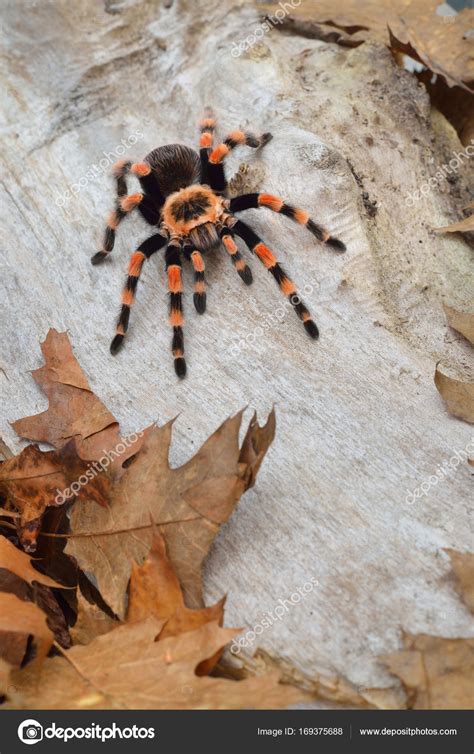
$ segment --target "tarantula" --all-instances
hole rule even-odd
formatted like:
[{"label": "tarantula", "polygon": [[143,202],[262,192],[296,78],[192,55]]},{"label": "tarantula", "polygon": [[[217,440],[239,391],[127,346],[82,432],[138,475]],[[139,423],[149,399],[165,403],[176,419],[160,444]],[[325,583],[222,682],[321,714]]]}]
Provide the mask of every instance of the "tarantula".
[{"label": "tarantula", "polygon": [[[93,265],[102,262],[113,249],[118,224],[133,210],[137,209],[149,224],[157,227],[158,232],[145,240],[131,256],[116,333],[109,349],[114,355],[122,345],[128,328],[130,312],[144,261],[164,246],[170,298],[170,323],[173,329],[172,351],[176,373],[181,378],[187,373],[184,352],[182,297],[183,287],[181,271],[183,256],[192,262],[195,282],[194,304],[199,315],[205,311],[206,305],[204,254],[222,244],[229,255],[237,272],[246,285],[252,284],[252,274],[235,243],[234,237],[239,236],[273,276],[283,294],[288,297],[307,332],[315,340],[318,336],[318,329],[297,292],[295,285],[283,270],[273,253],[250,227],[235,217],[235,213],[248,209],[264,207],[287,216],[307,228],[317,239],[338,252],[345,252],[345,245],[312,220],[307,213],[268,193],[248,193],[229,200],[223,164],[226,156],[239,144],[256,148],[263,147],[273,137],[268,132],[259,137],[239,130],[230,133],[225,141],[214,147],[213,142],[216,120],[208,107],[200,124],[200,153],[186,146],[175,144],[159,147],[148,154],[142,162],[121,161],[114,166],[117,194],[116,205],[108,220],[102,249],[91,258]],[[142,193],[128,194],[126,177],[130,172],[140,180]]]}]

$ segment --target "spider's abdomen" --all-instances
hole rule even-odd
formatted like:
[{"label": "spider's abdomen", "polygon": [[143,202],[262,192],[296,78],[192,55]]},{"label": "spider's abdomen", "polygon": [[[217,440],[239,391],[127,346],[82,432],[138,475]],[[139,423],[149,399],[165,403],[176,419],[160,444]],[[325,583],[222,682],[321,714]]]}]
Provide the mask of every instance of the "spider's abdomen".
[{"label": "spider's abdomen", "polygon": [[165,197],[187,186],[199,183],[201,170],[199,156],[196,151],[184,145],[173,144],[160,147],[149,153],[144,160],[151,168],[158,182],[161,192]]}]

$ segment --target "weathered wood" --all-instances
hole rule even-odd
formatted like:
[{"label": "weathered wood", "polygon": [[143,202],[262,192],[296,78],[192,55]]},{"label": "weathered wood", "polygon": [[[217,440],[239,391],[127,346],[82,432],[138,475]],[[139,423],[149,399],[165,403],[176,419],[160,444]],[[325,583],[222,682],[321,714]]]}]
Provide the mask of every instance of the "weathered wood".
[{"label": "weathered wood", "polygon": [[[472,294],[468,244],[461,236],[436,236],[430,229],[454,221],[467,201],[468,161],[413,205],[406,199],[463,148],[449,124],[430,108],[427,96],[410,74],[397,68],[385,47],[367,44],[353,50],[272,30],[237,58],[231,51],[262,23],[256,8],[229,1],[181,2],[168,9],[157,2],[15,2],[2,4],[6,51],[3,136],[4,214],[2,372],[3,398],[1,434],[14,451],[22,446],[7,422],[45,409],[46,401],[28,372],[41,364],[39,344],[50,326],[68,330],[76,353],[94,389],[129,432],[178,414],[172,462],[183,462],[226,416],[246,404],[263,415],[277,403],[278,435],[260,473],[256,488],[246,495],[214,547],[205,575],[209,601],[228,593],[226,625],[253,625],[313,577],[320,583],[254,643],[309,677],[324,667],[345,675],[357,686],[389,686],[395,681],[376,661],[376,655],[398,649],[401,629],[455,637],[469,634],[469,614],[454,590],[446,548],[470,548],[467,487],[470,473],[465,461],[412,505],[406,497],[471,439],[470,426],[449,416],[432,382],[436,361],[452,376],[468,376],[469,344],[446,325],[442,303],[463,309]],[[259,155],[241,149],[230,161],[231,173],[244,160],[250,167],[244,179],[253,190],[263,187],[303,207],[348,244],[344,258],[319,246],[305,230],[265,210],[247,212],[247,219],[275,250],[303,291],[321,329],[320,342],[313,344],[281,298],[272,278],[253,259],[254,287],[246,290],[223,252],[208,262],[208,313],[196,316],[191,301],[191,272],[186,270],[186,324],[187,380],[178,383],[172,367],[163,262],[156,254],[144,272],[126,346],[115,359],[108,355],[127,259],[149,230],[137,217],[123,222],[111,260],[99,268],[90,264],[114,196],[109,164],[124,152],[138,160],[157,145],[179,141],[195,146],[199,113],[208,102],[218,111],[222,133],[239,125],[273,132],[275,138]]]}]

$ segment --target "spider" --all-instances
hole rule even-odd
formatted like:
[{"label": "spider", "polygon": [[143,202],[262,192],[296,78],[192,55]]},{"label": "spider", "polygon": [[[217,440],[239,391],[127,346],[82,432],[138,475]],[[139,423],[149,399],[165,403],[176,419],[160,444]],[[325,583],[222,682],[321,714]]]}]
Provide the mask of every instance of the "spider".
[{"label": "spider", "polygon": [[[252,273],[237,247],[234,236],[240,238],[274,277],[282,293],[287,296],[310,338],[316,339],[319,334],[317,327],[291,280],[282,268],[274,254],[252,228],[236,217],[234,213],[263,207],[282,214],[303,225],[321,242],[339,252],[345,251],[345,245],[310,218],[307,213],[268,193],[248,193],[229,199],[223,163],[227,155],[240,144],[259,149],[269,142],[272,136],[269,132],[258,136],[239,130],[231,132],[221,144],[213,145],[216,121],[210,108],[206,108],[200,127],[200,152],[179,144],[166,145],[151,151],[142,162],[135,163],[123,160],[114,165],[117,195],[115,208],[109,216],[102,248],[90,259],[94,265],[102,262],[113,250],[118,225],[136,208],[146,221],[158,231],[142,243],[130,258],[126,283],[122,295],[122,304],[115,336],[109,348],[114,355],[123,344],[139,278],[145,260],[164,247],[169,293],[169,320],[173,331],[172,350],[176,374],[181,378],[187,373],[184,352],[182,293],[182,257],[189,259],[194,269],[194,306],[199,314],[204,313],[206,307],[205,268],[204,255],[219,246],[226,250],[238,274],[246,285],[252,284]],[[143,192],[128,194],[126,174],[136,175]]]}]

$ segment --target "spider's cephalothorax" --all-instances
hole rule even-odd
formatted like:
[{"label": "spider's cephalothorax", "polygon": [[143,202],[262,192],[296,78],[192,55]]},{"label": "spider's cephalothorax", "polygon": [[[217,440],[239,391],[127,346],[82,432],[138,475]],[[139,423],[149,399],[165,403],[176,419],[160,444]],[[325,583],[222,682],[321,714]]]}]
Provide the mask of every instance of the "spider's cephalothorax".
[{"label": "spider's cephalothorax", "polygon": [[[113,249],[117,226],[135,207],[150,225],[156,226],[157,232],[141,244],[131,256],[116,333],[111,345],[111,353],[116,353],[122,344],[128,327],[130,311],[144,261],[160,249],[164,248],[170,298],[170,323],[173,329],[172,348],[176,373],[183,378],[186,372],[184,353],[182,297],[183,288],[181,270],[183,256],[193,264],[195,283],[194,302],[197,312],[204,313],[206,306],[204,255],[211,250],[221,246],[228,253],[239,275],[248,286],[252,283],[252,273],[238,249],[234,239],[238,236],[272,274],[284,295],[288,298],[311,338],[318,338],[318,330],[293,283],[283,270],[273,253],[250,227],[236,217],[236,213],[247,209],[264,207],[287,216],[306,227],[319,241],[340,252],[346,251],[344,244],[311,219],[305,211],[296,208],[277,197],[266,193],[251,193],[228,199],[223,163],[227,154],[238,145],[243,144],[256,148],[264,146],[272,137],[267,133],[259,137],[243,131],[235,131],[213,149],[215,118],[208,108],[201,123],[200,153],[182,145],[167,145],[151,151],[140,163],[121,161],[114,166],[117,189],[116,205],[108,220],[102,249],[92,257],[93,265],[103,261]],[[127,194],[126,177],[131,172],[141,181],[141,193]]]}]

